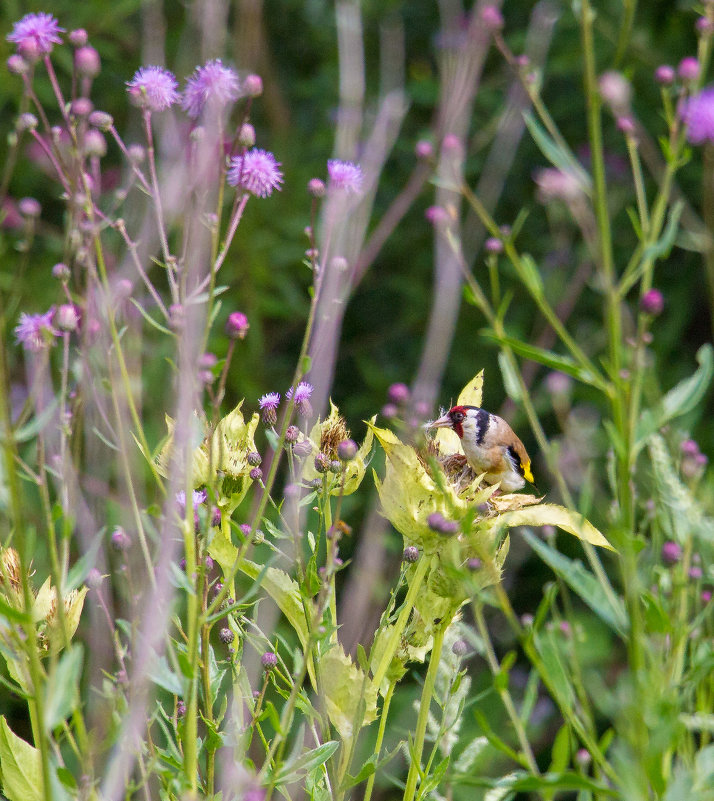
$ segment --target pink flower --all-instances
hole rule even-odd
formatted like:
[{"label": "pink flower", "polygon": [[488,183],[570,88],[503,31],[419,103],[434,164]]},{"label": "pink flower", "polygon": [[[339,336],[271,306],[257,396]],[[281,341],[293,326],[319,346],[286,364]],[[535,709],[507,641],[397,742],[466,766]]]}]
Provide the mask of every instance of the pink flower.
[{"label": "pink flower", "polygon": [[27,350],[37,353],[49,348],[55,344],[55,339],[60,333],[53,327],[53,319],[55,310],[53,306],[45,314],[34,314],[20,313],[19,324],[15,327],[16,343],[21,344]]},{"label": "pink flower", "polygon": [[192,76],[187,79],[182,101],[182,107],[192,119],[197,119],[207,106],[215,110],[222,108],[234,102],[240,96],[240,85],[238,76],[232,68],[224,66],[220,59],[208,61],[205,65],[197,67]]},{"label": "pink flower", "polygon": [[258,148],[253,148],[242,155],[233,156],[227,176],[228,184],[243,189],[258,197],[269,197],[275,189],[280,190],[280,185],[283,181],[283,173],[279,170],[280,164],[276,160],[273,154]]},{"label": "pink flower", "polygon": [[137,105],[155,112],[166,110],[180,99],[177,89],[178,84],[173,74],[169,71],[157,66],[142,67],[137,71],[131,81],[127,82],[128,92],[133,102]]},{"label": "pink flower", "polygon": [[313,392],[313,386],[307,382],[300,382],[294,391],[292,387],[286,392],[286,397],[289,401],[295,394],[295,402],[300,403],[309,400]]},{"label": "pink flower", "polygon": [[706,142],[714,142],[714,87],[708,87],[690,98],[684,105],[680,112],[681,119],[688,125],[688,140],[694,144],[702,144]]},{"label": "pink flower", "polygon": [[358,164],[352,162],[336,160],[328,160],[327,166],[330,183],[330,188],[344,192],[358,195],[362,193],[363,181],[363,174],[361,168]]},{"label": "pink flower", "polygon": [[6,36],[8,41],[16,43],[20,53],[30,58],[49,54],[52,50],[54,44],[61,44],[62,40],[58,34],[65,31],[60,28],[57,21],[52,15],[45,13],[30,13],[14,24],[12,32]]}]

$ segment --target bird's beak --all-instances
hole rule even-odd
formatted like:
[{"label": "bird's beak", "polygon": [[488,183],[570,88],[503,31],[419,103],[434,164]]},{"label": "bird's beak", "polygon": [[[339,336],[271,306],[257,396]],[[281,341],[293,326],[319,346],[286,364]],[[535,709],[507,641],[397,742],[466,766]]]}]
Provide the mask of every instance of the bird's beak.
[{"label": "bird's beak", "polygon": [[429,423],[425,424],[425,429],[429,430],[437,428],[453,427],[453,422],[447,413],[445,415]]}]

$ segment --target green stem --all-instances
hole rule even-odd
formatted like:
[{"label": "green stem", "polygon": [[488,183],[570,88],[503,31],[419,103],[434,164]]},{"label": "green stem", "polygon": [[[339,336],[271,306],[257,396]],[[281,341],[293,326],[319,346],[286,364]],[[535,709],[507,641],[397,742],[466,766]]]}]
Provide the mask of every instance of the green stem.
[{"label": "green stem", "polygon": [[421,762],[431,700],[433,695],[440,658],[446,629],[451,621],[441,623],[434,633],[433,638],[433,645],[430,657],[429,665],[422,692],[412,751],[412,759],[403,796],[403,801],[413,801],[421,768]]},{"label": "green stem", "polygon": [[374,673],[373,682],[378,689],[386,675],[402,636],[428,568],[430,560],[426,555],[422,555],[417,565],[399,615],[397,621],[392,630],[377,668]]},{"label": "green stem", "polygon": [[[379,727],[373,753],[376,754],[378,762],[380,755],[386,729],[386,724],[393,694],[396,686],[396,681],[392,680],[389,685],[384,700],[380,716],[380,720]],[[366,787],[363,801],[370,801],[375,781],[376,773],[376,765],[375,772],[369,776]]]}]

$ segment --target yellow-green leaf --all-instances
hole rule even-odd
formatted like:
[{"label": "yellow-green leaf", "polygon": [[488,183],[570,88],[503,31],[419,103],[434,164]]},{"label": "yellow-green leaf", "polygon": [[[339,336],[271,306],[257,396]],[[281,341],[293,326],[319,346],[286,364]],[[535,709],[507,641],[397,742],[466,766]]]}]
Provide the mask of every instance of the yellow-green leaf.
[{"label": "yellow-green leaf", "polygon": [[493,519],[493,525],[500,527],[512,527],[524,525],[536,527],[546,525],[556,526],[593,545],[615,550],[599,530],[580,514],[555,504],[542,504],[525,507],[519,510],[504,513]]},{"label": "yellow-green leaf", "polygon": [[320,689],[324,695],[327,713],[331,722],[344,740],[354,735],[353,726],[359,703],[364,703],[366,707],[362,725],[367,725],[376,719],[376,703],[377,695],[376,688],[371,681],[365,679],[365,674],[344,652],[340,644],[336,644],[320,657]]},{"label": "yellow-green leaf", "polygon": [[44,797],[42,790],[42,773],[40,752],[13,732],[8,725],[4,716],[0,716],[0,772],[3,794],[11,801],[41,801]]}]

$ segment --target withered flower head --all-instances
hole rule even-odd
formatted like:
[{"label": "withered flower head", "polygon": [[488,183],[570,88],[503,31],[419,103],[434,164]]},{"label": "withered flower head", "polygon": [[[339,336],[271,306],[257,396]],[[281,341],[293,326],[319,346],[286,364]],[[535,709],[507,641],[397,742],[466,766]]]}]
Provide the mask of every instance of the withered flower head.
[{"label": "withered flower head", "polygon": [[0,556],[0,560],[2,564],[0,575],[0,582],[14,592],[19,592],[21,583],[20,578],[20,562],[18,552],[13,548],[4,548]]}]

